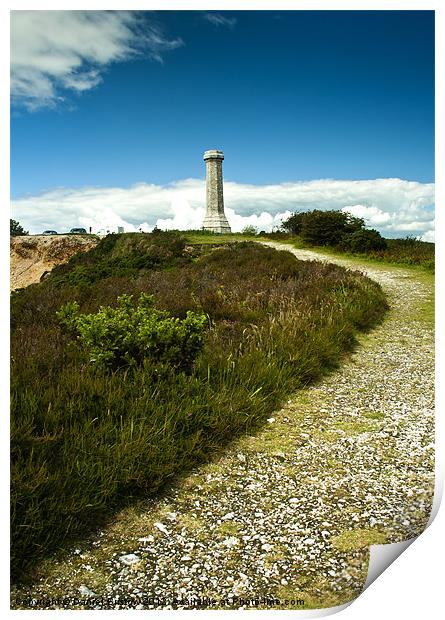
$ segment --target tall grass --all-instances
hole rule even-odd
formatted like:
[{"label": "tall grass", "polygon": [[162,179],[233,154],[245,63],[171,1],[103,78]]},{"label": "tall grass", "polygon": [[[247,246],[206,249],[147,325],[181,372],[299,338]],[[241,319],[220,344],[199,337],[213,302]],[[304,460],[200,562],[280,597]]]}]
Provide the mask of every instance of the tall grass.
[{"label": "tall grass", "polygon": [[385,250],[370,252],[369,256],[374,259],[395,263],[422,266],[426,271],[434,272],[435,266],[435,244],[421,241],[413,237],[407,237],[402,239],[386,239],[387,246]]},{"label": "tall grass", "polygon": [[[425,242],[413,237],[409,237],[394,239],[385,238],[386,248],[379,250],[371,250],[364,252],[355,252],[353,253],[338,246],[329,246],[329,251],[338,254],[352,255],[379,261],[402,265],[418,266],[429,272],[434,273],[435,267],[435,244],[430,242]],[[314,247],[306,243],[297,235],[285,232],[275,232],[262,235],[264,237],[270,239],[289,243],[299,248],[310,248]]]},{"label": "tall grass", "polygon": [[[153,494],[174,475],[207,458],[235,435],[256,429],[289,393],[310,382],[338,363],[340,356],[353,345],[355,331],[369,328],[382,318],[387,306],[380,286],[358,273],[316,262],[302,262],[287,253],[245,242],[192,257],[181,239],[141,234],[136,242],[127,235],[111,240],[104,239],[96,248],[59,269],[45,281],[13,294],[11,442],[12,452],[12,578],[21,579],[39,559],[60,548],[99,523],[102,518],[131,494]],[[210,319],[204,346],[190,374],[167,368],[156,373],[148,360],[143,366],[110,372],[90,366],[86,351],[61,330],[54,313],[67,301],[77,299],[81,312],[94,312],[102,305],[114,305],[119,294],[154,293],[157,307],[183,318],[188,310],[205,312]],[[95,279],[91,269],[86,280],[72,276],[80,266],[92,267],[96,264],[106,265],[105,276]],[[126,247],[126,275],[122,274],[122,263],[116,262],[116,275],[110,266]],[[160,258],[153,267],[153,243]]]}]

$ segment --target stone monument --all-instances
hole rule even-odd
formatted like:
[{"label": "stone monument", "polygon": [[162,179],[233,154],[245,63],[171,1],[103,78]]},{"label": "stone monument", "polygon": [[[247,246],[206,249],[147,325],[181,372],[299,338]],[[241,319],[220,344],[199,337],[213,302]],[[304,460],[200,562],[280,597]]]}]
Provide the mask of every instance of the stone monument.
[{"label": "stone monument", "polygon": [[224,212],[223,188],[222,161],[225,158],[223,152],[219,150],[209,150],[204,153],[203,159],[206,163],[206,213],[203,224],[203,229],[209,231],[217,233],[230,233],[231,229]]}]

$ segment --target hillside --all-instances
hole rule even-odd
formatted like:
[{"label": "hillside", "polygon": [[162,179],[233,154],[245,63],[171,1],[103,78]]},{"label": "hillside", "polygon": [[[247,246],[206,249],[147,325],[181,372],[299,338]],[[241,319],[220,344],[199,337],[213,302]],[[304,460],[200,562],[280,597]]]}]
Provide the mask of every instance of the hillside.
[{"label": "hillside", "polygon": [[[168,254],[160,263],[131,279],[109,273],[110,258],[120,272],[134,273],[136,256],[125,265],[116,263],[122,250],[135,255],[134,241],[146,245],[145,266],[157,256],[162,245],[172,248],[172,237],[132,237],[112,238],[60,268],[42,283],[15,295],[15,406],[13,438],[13,487],[18,507],[15,552],[28,571],[42,550],[35,542],[57,547],[53,556],[36,567],[32,584],[13,586],[12,608],[50,608],[79,609],[139,609],[170,608],[173,599],[181,610],[208,593],[226,609],[241,607],[240,597],[273,598],[275,608],[288,608],[292,599],[305,608],[331,607],[349,602],[361,592],[367,575],[370,544],[400,542],[421,534],[429,517],[434,487],[434,389],[433,276],[416,270],[322,255],[277,244],[266,253],[252,244],[238,244],[174,266]],[[90,312],[121,292],[156,294],[160,306],[182,315],[190,307],[203,309],[214,319],[192,374],[149,375],[149,367],[93,372],[85,357],[77,363],[75,348],[50,320],[55,308],[71,296]],[[347,268],[358,268],[382,286],[393,309],[373,332],[356,336],[360,344],[349,357],[341,354],[342,365],[310,386],[307,373],[316,372],[316,360],[333,361],[335,338],[349,329],[338,318],[361,320],[379,302],[374,283],[355,272],[314,261],[321,257]],[[100,495],[108,490],[114,476],[119,498],[143,484],[147,490],[117,511],[106,497],[109,521],[99,521]],[[65,538],[65,531],[90,514],[92,526],[74,541]],[[92,284],[89,295],[87,264],[108,275]],[[167,476],[162,495],[149,488],[163,474]],[[63,529],[65,553],[54,544]],[[177,475],[160,468],[175,461]]]},{"label": "hillside", "polygon": [[102,524],[118,508],[137,497],[154,497],[161,488],[227,446],[235,437],[255,433],[288,396],[335,367],[354,344],[357,331],[369,329],[382,319],[388,306],[380,286],[359,273],[314,261],[299,261],[291,254],[250,242],[236,243],[217,249],[203,245],[191,248],[180,234],[159,231],[151,234],[108,235],[89,251],[80,253],[55,268],[43,281],[15,292],[11,299],[11,351],[13,357],[11,391],[12,572],[14,580],[30,574],[38,562]]},{"label": "hillside", "polygon": [[51,236],[38,235],[34,236],[22,236],[10,237],[10,286],[11,290],[25,287],[33,283],[37,283],[45,272],[50,272],[55,266],[65,262],[79,251],[86,251],[97,245],[99,239],[94,236],[72,235],[63,235]]}]

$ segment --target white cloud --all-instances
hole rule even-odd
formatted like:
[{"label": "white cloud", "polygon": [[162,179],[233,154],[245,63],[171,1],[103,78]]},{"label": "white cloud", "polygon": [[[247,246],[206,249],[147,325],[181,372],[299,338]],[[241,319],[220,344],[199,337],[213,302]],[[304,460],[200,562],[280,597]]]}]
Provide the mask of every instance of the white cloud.
[{"label": "white cloud", "polygon": [[63,100],[65,91],[81,93],[94,87],[102,81],[101,75],[107,65],[113,62],[123,61],[141,53],[162,63],[162,53],[182,45],[181,39],[168,40],[156,25],[150,23],[137,12],[125,11],[11,11],[11,90],[12,100],[32,111],[44,107],[53,107]]},{"label": "white cloud", "polygon": [[204,18],[211,23],[218,27],[223,26],[233,28],[237,21],[236,17],[227,17],[219,13],[212,12],[208,12],[204,14]]},{"label": "white cloud", "polygon": [[[379,229],[383,235],[392,237],[410,234],[430,239],[434,229],[434,185],[395,179],[384,179],[353,181],[323,179],[305,182],[285,183],[265,186],[225,182],[224,187],[226,214],[234,231],[240,231],[247,225],[254,225],[260,230],[270,230],[296,210],[323,209],[343,209],[366,220],[367,225]],[[201,227],[205,211],[205,181],[198,179],[186,179],[163,186],[143,183],[127,188],[105,188],[57,189],[35,196],[25,197],[12,201],[13,217],[31,232],[36,233],[48,228],[62,232],[76,226],[92,227],[93,231],[121,226],[127,231],[140,229],[151,230],[156,224],[159,228],[196,229]]]},{"label": "white cloud", "polygon": [[342,211],[347,212],[351,214],[356,217],[361,218],[365,220],[366,225],[372,227],[388,223],[391,219],[391,215],[387,212],[383,211],[377,207],[373,206],[357,205],[343,207]]},{"label": "white cloud", "polygon": [[428,230],[421,236],[421,240],[427,242],[435,242],[435,231],[433,230]]},{"label": "white cloud", "polygon": [[200,229],[205,215],[205,207],[203,206],[191,207],[188,201],[184,195],[178,194],[180,195],[173,195],[172,197],[169,211],[172,213],[172,217],[166,218],[158,218],[156,221],[156,226],[164,230],[169,229],[183,230],[192,229]]}]

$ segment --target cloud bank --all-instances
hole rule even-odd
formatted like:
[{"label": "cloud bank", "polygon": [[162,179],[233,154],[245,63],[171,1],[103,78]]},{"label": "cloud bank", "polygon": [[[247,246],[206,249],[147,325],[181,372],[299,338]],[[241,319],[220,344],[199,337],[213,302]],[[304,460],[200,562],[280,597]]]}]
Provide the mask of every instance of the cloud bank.
[{"label": "cloud bank", "polygon": [[[240,231],[247,225],[254,225],[260,230],[269,231],[279,226],[283,218],[298,210],[323,209],[342,209],[365,219],[367,226],[378,229],[385,237],[398,237],[410,234],[429,241],[434,240],[434,184],[392,179],[380,179],[355,181],[322,179],[312,181],[262,185],[241,184],[228,181],[224,183],[225,212],[233,231]],[[186,179],[163,186],[143,183],[127,188],[105,188],[89,187],[78,189],[55,189],[36,196],[23,197],[12,202],[12,216],[33,234],[49,228],[63,233],[75,226],[92,227],[93,232],[115,230],[122,225],[127,232],[139,230],[150,231],[155,225],[163,229],[200,229],[205,213],[205,181],[200,179]]]},{"label": "cloud bank", "polygon": [[165,37],[159,27],[149,22],[138,13],[130,11],[11,11],[11,94],[13,103],[23,106],[30,111],[46,107],[54,107],[64,99],[67,92],[78,93],[91,89],[101,82],[103,72],[109,63],[125,61],[137,55],[144,55],[161,63],[163,53],[183,45],[181,39],[169,39]]}]

